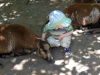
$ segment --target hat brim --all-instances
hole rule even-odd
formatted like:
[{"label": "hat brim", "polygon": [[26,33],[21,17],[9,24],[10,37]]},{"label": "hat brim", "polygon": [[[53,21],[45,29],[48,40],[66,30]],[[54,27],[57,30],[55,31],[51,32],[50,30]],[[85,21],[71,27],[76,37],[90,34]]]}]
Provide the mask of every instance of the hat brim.
[{"label": "hat brim", "polygon": [[66,18],[66,21],[60,25],[64,26],[62,27],[67,27],[71,24],[72,20],[70,18]]},{"label": "hat brim", "polygon": [[[67,27],[71,24],[72,20],[70,18],[66,18],[66,21],[60,24],[57,24],[60,25],[64,26],[62,27]],[[51,22],[49,22],[46,24],[50,27],[55,28],[57,25],[56,25],[55,27]]]}]

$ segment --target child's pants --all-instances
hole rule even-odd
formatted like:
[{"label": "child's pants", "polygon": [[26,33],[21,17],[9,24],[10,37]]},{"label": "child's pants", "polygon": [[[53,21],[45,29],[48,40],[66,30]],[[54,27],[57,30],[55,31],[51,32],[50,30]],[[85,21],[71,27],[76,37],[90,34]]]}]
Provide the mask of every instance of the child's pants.
[{"label": "child's pants", "polygon": [[51,36],[50,36],[47,40],[51,47],[56,47],[60,46],[68,48],[70,46],[71,40],[71,36],[64,37],[62,40],[58,40],[54,38]]}]

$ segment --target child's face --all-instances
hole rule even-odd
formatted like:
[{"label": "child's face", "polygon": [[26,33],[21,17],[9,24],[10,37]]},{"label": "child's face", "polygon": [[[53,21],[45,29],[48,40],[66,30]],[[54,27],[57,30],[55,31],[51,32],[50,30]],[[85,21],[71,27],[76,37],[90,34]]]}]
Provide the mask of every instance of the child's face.
[{"label": "child's face", "polygon": [[65,28],[61,25],[57,25],[55,29],[62,29]]}]

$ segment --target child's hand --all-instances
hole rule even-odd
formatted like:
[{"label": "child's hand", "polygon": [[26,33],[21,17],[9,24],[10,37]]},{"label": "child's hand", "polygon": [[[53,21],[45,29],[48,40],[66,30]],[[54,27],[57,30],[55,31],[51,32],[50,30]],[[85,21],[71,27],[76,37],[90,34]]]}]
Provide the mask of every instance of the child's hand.
[{"label": "child's hand", "polygon": [[58,40],[59,40],[63,39],[64,35],[65,34],[61,34],[58,36]]},{"label": "child's hand", "polygon": [[45,39],[43,38],[40,39],[43,41],[45,41]]}]

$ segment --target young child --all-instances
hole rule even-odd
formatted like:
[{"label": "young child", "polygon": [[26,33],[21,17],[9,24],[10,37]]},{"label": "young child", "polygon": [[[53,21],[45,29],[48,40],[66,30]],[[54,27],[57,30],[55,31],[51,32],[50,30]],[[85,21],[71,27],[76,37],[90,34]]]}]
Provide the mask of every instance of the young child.
[{"label": "young child", "polygon": [[46,34],[48,32],[50,32],[51,36],[48,37],[47,40],[51,47],[57,47],[61,46],[64,47],[64,52],[66,53],[70,53],[71,49],[70,48],[71,39],[71,35],[73,32],[73,28],[71,24],[72,20],[71,19],[66,17],[64,13],[59,10],[55,10],[51,12],[48,17],[49,17],[49,22],[43,27],[42,32],[43,32],[42,35],[42,39],[45,40]]}]

